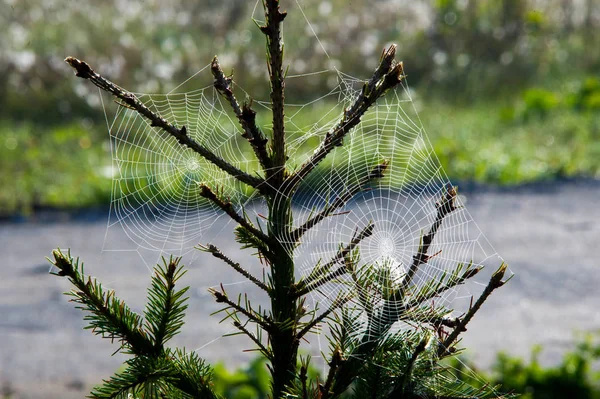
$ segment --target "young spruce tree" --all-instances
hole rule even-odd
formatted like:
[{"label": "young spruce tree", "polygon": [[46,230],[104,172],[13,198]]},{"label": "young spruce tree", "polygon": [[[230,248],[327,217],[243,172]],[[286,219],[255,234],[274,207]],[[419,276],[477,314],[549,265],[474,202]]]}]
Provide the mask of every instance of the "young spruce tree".
[{"label": "young spruce tree", "polygon": [[[457,354],[455,347],[458,337],[489,295],[504,284],[505,264],[493,274],[485,290],[462,317],[450,318],[451,309],[431,305],[432,299],[475,276],[482,267],[459,264],[456,269],[416,290],[413,278],[430,260],[429,248],[445,218],[455,210],[456,188],[448,186],[436,205],[435,221],[420,239],[418,250],[400,283],[388,277],[382,285],[381,268],[357,267],[360,242],[371,235],[376,227],[371,221],[364,227],[358,226],[353,239],[343,245],[330,261],[316,265],[309,277],[296,280],[294,270],[294,254],[302,235],[325,219],[333,216],[351,199],[385,174],[388,161],[375,165],[342,193],[294,228],[291,199],[301,183],[361,123],[361,118],[374,103],[403,80],[403,64],[395,60],[396,46],[392,45],[384,51],[377,67],[361,91],[306,162],[293,170],[287,164],[284,99],[285,79],[281,27],[287,13],[280,10],[279,0],[264,0],[265,25],[258,27],[266,38],[272,120],[272,132],[268,138],[258,125],[250,101],[240,105],[232,89],[232,78],[225,75],[216,56],[211,65],[215,88],[227,101],[238,119],[242,134],[252,148],[263,170],[249,175],[186,134],[186,126],[176,126],[148,108],[131,93],[114,84],[93,70],[87,63],[71,57],[65,59],[78,75],[117,98],[119,105],[134,110],[177,140],[183,150],[187,147],[239,181],[255,190],[268,206],[266,229],[252,222],[215,188],[202,184],[199,194],[213,203],[237,223],[236,238],[242,248],[253,248],[269,267],[266,281],[255,277],[212,244],[200,248],[224,262],[257,286],[270,298],[271,309],[254,309],[249,302],[233,299],[222,289],[212,291],[215,300],[222,304],[234,326],[247,336],[267,360],[272,379],[270,398],[338,398],[342,396],[361,398],[469,398],[502,397],[491,386],[475,389],[459,381],[440,364],[443,359]],[[85,319],[94,333],[118,342],[120,351],[131,356],[125,368],[91,392],[93,398],[181,398],[216,398],[211,385],[211,368],[194,352],[166,347],[166,343],[178,333],[183,323],[188,287],[179,290],[176,285],[185,272],[179,258],[171,258],[155,268],[148,294],[148,302],[143,316],[135,313],[111,291],[104,291],[100,283],[84,274],[83,266],[67,252],[57,249],[52,253],[57,275],[67,277],[75,288],[68,293],[86,314]],[[308,375],[310,357],[300,357],[298,353],[302,339],[324,321],[328,323],[330,348],[327,374],[320,380],[311,380]],[[322,314],[305,310],[305,299],[309,293],[341,277],[349,277],[353,285],[348,292],[337,297]],[[400,319],[421,327],[395,333],[390,327]],[[383,298],[383,309],[374,309],[372,297]],[[359,321],[359,314],[366,315],[366,324]]]}]

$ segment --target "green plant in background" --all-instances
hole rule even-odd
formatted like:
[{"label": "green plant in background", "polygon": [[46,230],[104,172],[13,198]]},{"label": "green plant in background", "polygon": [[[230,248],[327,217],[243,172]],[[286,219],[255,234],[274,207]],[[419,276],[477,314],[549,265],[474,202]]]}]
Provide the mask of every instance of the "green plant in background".
[{"label": "green plant in background", "polygon": [[[552,367],[543,367],[538,359],[543,349],[539,346],[534,348],[529,363],[520,358],[511,356],[505,353],[498,354],[492,373],[485,380],[500,384],[508,391],[522,393],[521,398],[528,399],[561,399],[565,398],[592,399],[600,398],[600,374],[596,367],[600,358],[600,345],[594,335],[588,334],[578,342],[575,349],[565,354],[560,364]],[[454,359],[449,362],[454,370],[458,371],[457,375],[464,375],[460,372],[467,367],[464,360]],[[481,386],[481,380],[474,378],[468,381],[475,386]],[[474,366],[470,365],[468,369],[472,370]]]},{"label": "green plant in background", "polygon": [[[463,356],[450,358],[448,362],[450,368],[456,373],[456,377],[476,387],[484,385],[480,376],[484,376],[483,380],[495,384],[501,385],[506,392],[520,392],[519,399],[562,399],[566,398],[589,399],[600,399],[600,373],[596,367],[600,358],[600,345],[594,334],[588,334],[578,342],[575,349],[565,353],[561,363],[555,366],[543,366],[538,359],[543,351],[542,346],[536,346],[532,351],[529,363],[520,358],[502,352],[498,354],[491,374],[478,369]],[[221,366],[215,367],[215,388],[227,397],[246,398],[230,392],[252,392],[252,398],[266,398],[267,390],[254,389],[258,386],[268,387],[268,375],[262,374],[257,366],[263,364],[264,359],[256,358],[247,369],[240,369],[231,374]],[[225,387],[232,387],[228,392]],[[472,378],[475,373],[478,378]]]},{"label": "green plant in background", "polygon": [[[141,115],[158,131],[164,132],[180,144],[181,151],[191,151],[234,179],[238,184],[251,187],[267,206],[266,223],[251,221],[244,211],[240,213],[219,187],[200,182],[198,194],[237,223],[235,238],[242,248],[251,248],[268,267],[266,276],[260,280],[214,245],[201,246],[202,250],[226,263],[260,289],[270,300],[270,309],[256,308],[244,294],[234,298],[223,288],[210,290],[228,321],[251,340],[258,352],[266,358],[269,375],[269,398],[338,398],[347,393],[350,397],[397,398],[438,397],[443,398],[503,398],[493,386],[472,387],[450,373],[439,361],[458,355],[456,344],[467,325],[494,290],[504,285],[507,266],[503,263],[493,274],[480,295],[461,317],[450,318],[451,309],[431,301],[481,272],[482,266],[460,263],[450,270],[418,285],[416,277],[438,253],[430,254],[430,248],[445,219],[458,209],[456,187],[443,187],[429,228],[418,239],[417,249],[400,280],[393,275],[389,264],[360,266],[358,249],[362,241],[371,236],[376,226],[371,221],[358,226],[350,242],[342,244],[331,260],[314,266],[309,275],[299,279],[295,277],[295,253],[305,234],[324,220],[337,215],[346,203],[384,177],[390,161],[382,160],[364,169],[321,209],[295,224],[291,199],[303,182],[314,174],[360,123],[363,116],[376,102],[404,79],[403,65],[395,60],[396,45],[385,49],[374,72],[334,126],[330,128],[307,161],[293,169],[289,169],[284,121],[284,97],[285,81],[281,27],[287,13],[281,11],[277,0],[264,0],[265,22],[259,28],[266,38],[273,132],[267,137],[258,125],[251,100],[240,105],[232,89],[232,78],[225,75],[216,56],[211,65],[215,88],[228,101],[261,171],[241,170],[189,135],[186,126],[176,126],[148,108],[133,94],[121,88],[94,71],[88,64],[72,57],[65,59],[77,75],[116,97],[120,105]],[[120,352],[131,356],[124,369],[91,392],[93,398],[145,397],[183,397],[214,398],[222,394],[243,397],[264,391],[264,375],[259,362],[249,369],[257,375],[247,375],[242,388],[239,376],[227,376],[224,391],[213,379],[213,370],[194,352],[170,348],[165,345],[181,328],[186,307],[186,288],[178,289],[184,271],[179,258],[172,258],[155,268],[143,316],[135,313],[111,291],[105,291],[100,283],[84,274],[83,265],[69,254],[55,249],[52,261],[57,275],[67,277],[75,287],[69,294],[80,308],[89,313],[85,318],[94,333],[118,342]],[[329,325],[328,369],[322,380],[311,372],[311,358],[300,354],[302,341],[324,321]],[[339,292],[327,309],[307,309],[307,295],[347,276],[348,290]],[[415,328],[393,331],[392,326],[400,320]],[[382,309],[373,306],[380,301]]]},{"label": "green plant in background", "polygon": [[[355,0],[349,11],[344,0],[303,0],[298,3],[330,57],[326,57],[310,33],[287,37],[289,75],[337,68],[353,76],[363,76],[376,66],[376,53],[382,45],[402,36],[402,54],[411,61],[409,83],[424,111],[420,116],[433,139],[437,135],[451,144],[435,147],[445,169],[452,172],[454,178],[492,184],[516,184],[567,176],[600,177],[599,136],[598,52],[588,50],[599,38],[596,0],[552,0],[543,2],[506,0],[437,0],[398,7],[395,3]],[[258,100],[268,96],[268,85],[259,84],[264,74],[261,57],[256,56],[264,44],[260,33],[248,27],[254,4],[238,0],[225,2],[210,0],[201,7],[193,2],[145,1],[144,6],[115,0],[95,3],[93,13],[85,3],[33,1],[0,4],[0,29],[4,57],[0,58],[0,177],[3,189],[0,195],[0,216],[31,213],[40,207],[72,208],[104,205],[111,193],[107,178],[98,171],[112,163],[100,101],[91,87],[58,77],[64,73],[58,54],[86,51],[86,57],[121,84],[145,92],[162,92],[196,73],[197,59],[207,59],[217,52],[229,67],[243,72],[235,81]],[[73,155],[88,154],[75,162],[52,162],[48,154],[78,147],[78,136],[65,143],[56,137],[55,131],[79,129],[94,145]],[[329,87],[325,73],[306,80],[289,79],[286,86],[298,102],[306,102],[318,87]],[[300,32],[309,27],[303,17],[287,22],[289,31]],[[82,188],[82,196],[61,196],[62,189],[73,183]],[[360,41],[361,45],[358,51],[342,51]],[[313,117],[314,110],[308,110],[306,118]],[[505,122],[513,124],[507,133]]]},{"label": "green plant in background", "polygon": [[[4,140],[0,144],[0,186],[0,217],[16,213],[30,214],[36,206],[71,208],[79,208],[108,202],[110,198],[110,159],[107,159],[102,140],[90,133],[82,132],[82,127],[76,124],[59,126],[46,131],[42,136],[38,134],[35,126],[31,124],[23,124],[17,127],[3,124],[0,127]],[[63,187],[80,187],[77,195],[65,197]],[[66,152],[73,154],[69,158],[58,155]]]}]

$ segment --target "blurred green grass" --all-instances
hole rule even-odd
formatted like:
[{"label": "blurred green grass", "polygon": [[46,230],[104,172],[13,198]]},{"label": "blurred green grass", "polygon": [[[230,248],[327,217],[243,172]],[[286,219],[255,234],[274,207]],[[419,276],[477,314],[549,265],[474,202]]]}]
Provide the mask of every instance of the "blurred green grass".
[{"label": "blurred green grass", "polygon": [[[472,181],[485,184],[508,185],[575,176],[600,177],[600,116],[596,108],[580,110],[570,102],[526,103],[530,94],[525,93],[512,107],[486,102],[467,107],[435,101],[420,103],[420,116],[428,137],[444,170],[454,181]],[[108,133],[77,124],[58,125],[47,129],[31,124],[12,125],[5,123],[0,125],[0,185],[0,214],[29,213],[39,207],[80,208],[109,204],[111,195],[111,158]],[[304,114],[294,117],[301,126],[317,119],[314,110],[306,110]],[[300,147],[299,154],[310,153],[319,140],[313,136]],[[122,185],[123,194],[134,193],[144,183],[140,180],[134,184]],[[241,140],[239,144],[248,159],[253,157],[249,147]],[[152,197],[154,193],[152,188],[139,191],[142,196]],[[157,190],[165,190],[164,184],[156,184]],[[131,151],[134,158],[142,155]]]},{"label": "blurred green grass", "polygon": [[[598,6],[594,0],[531,2],[517,0],[443,1],[415,2],[399,7],[393,2],[354,1],[350,10],[342,0],[306,0],[291,6],[286,23],[286,60],[290,74],[286,83],[286,100],[304,105],[323,90],[328,91],[336,81],[331,74],[312,72],[337,70],[362,79],[371,74],[383,46],[398,43],[398,59],[403,59],[423,125],[445,172],[456,182],[469,181],[485,184],[508,185],[575,176],[599,177],[600,83],[598,51],[590,51],[599,40]],[[198,89],[199,69],[217,53],[226,72],[235,71],[235,83],[256,99],[269,98],[264,63],[264,38],[253,24],[254,4],[241,1],[207,3],[206,7],[150,1],[143,7],[111,1],[98,3],[91,14],[87,4],[35,1],[3,7],[0,17],[5,57],[0,57],[0,215],[34,212],[38,207],[78,208],[109,204],[113,187],[125,195],[132,193],[130,202],[168,201],[183,182],[188,185],[208,173],[221,173],[206,166],[201,174],[180,165],[159,165],[165,173],[157,175],[139,150],[123,151],[131,162],[120,169],[122,180],[112,183],[110,144],[95,88],[74,77],[62,60],[65,55],[80,56],[120,86],[141,92],[163,93],[183,82],[180,92]],[[309,128],[334,104],[324,104],[322,108],[306,110],[293,118],[297,125],[295,162],[299,163],[318,145],[319,137],[301,138],[302,129]],[[242,159],[243,170],[253,171],[256,165],[247,143],[238,137],[230,143]],[[364,168],[379,160],[364,152],[352,166]],[[328,158],[319,168],[343,161],[340,150],[337,159]],[[258,108],[260,122],[268,126],[267,113]],[[312,175],[305,186],[316,188],[316,176]],[[223,136],[210,142],[214,149]],[[310,74],[310,79],[291,79]],[[407,181],[392,181],[395,186]]]}]

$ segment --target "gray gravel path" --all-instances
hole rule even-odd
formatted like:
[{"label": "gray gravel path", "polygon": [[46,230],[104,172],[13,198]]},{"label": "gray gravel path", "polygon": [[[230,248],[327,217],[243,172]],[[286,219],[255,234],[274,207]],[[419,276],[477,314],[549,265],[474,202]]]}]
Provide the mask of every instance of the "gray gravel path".
[{"label": "gray gravel path", "polygon": [[[597,247],[600,243],[600,181],[571,181],[537,185],[507,190],[477,189],[467,193],[467,208],[498,253],[508,261],[516,277],[492,298],[472,323],[464,341],[470,355],[480,366],[489,367],[497,350],[504,350],[516,355],[527,356],[533,344],[540,343],[546,347],[542,359],[547,364],[558,362],[562,353],[571,347],[575,332],[599,329],[600,280]],[[81,313],[73,308],[61,293],[69,288],[64,280],[46,275],[48,267],[44,260],[56,246],[73,248],[73,253],[82,257],[93,274],[139,311],[149,279],[142,252],[102,252],[106,229],[106,215],[100,215],[91,220],[61,219],[55,215],[51,219],[22,223],[0,222],[0,245],[3,261],[0,284],[0,388],[16,391],[15,398],[82,398],[91,385],[110,375],[125,359],[118,355],[111,357],[115,346],[82,330]],[[218,308],[206,293],[207,287],[220,281],[237,282],[229,271],[211,259],[194,254],[187,257],[192,264],[184,282],[193,286],[186,327],[173,343],[198,350],[202,357],[234,366],[246,361],[252,356],[241,351],[249,346],[242,338],[219,338],[232,329],[227,323],[219,325],[216,318],[207,315]],[[117,247],[127,236],[112,236],[106,247]],[[233,251],[233,244],[223,238],[223,246]]]}]

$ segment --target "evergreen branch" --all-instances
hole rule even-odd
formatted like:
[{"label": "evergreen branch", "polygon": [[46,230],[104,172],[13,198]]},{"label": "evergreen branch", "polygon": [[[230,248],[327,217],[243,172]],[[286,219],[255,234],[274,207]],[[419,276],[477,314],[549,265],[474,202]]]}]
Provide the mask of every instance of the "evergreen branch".
[{"label": "evergreen branch", "polygon": [[285,176],[285,164],[287,159],[286,152],[284,118],[284,96],[285,82],[283,68],[283,42],[281,32],[282,23],[288,13],[280,11],[279,0],[263,0],[263,4],[265,13],[266,24],[259,29],[266,35],[267,49],[267,63],[269,71],[270,85],[270,96],[272,107],[273,126],[272,151],[272,166],[276,168],[273,175],[274,179],[273,183],[277,188],[282,183]]},{"label": "evergreen branch", "polygon": [[250,338],[257,346],[259,349],[261,354],[267,358],[267,359],[272,361],[272,353],[264,346],[259,338],[248,330],[244,325],[237,321],[233,321],[233,325],[244,334]]},{"label": "evergreen branch", "polygon": [[449,186],[442,197],[441,201],[436,203],[436,208],[437,210],[436,217],[428,233],[422,237],[417,254],[413,256],[413,261],[401,283],[393,299],[398,300],[402,299],[414,276],[417,272],[420,266],[428,261],[434,255],[430,256],[428,255],[428,251],[435,236],[445,217],[457,209],[454,203],[457,195],[457,187]]},{"label": "evergreen branch", "polygon": [[356,312],[354,308],[345,307],[341,309],[341,318],[336,312],[328,319],[330,320],[328,324],[330,332],[330,336],[328,338],[330,349],[332,353],[338,349],[343,353],[352,353],[354,350],[360,343],[356,338],[362,331],[363,324],[360,320],[360,312]]},{"label": "evergreen branch", "polygon": [[214,86],[227,100],[231,106],[244,132],[241,137],[246,138],[252,147],[258,160],[267,174],[268,174],[271,167],[271,160],[266,148],[267,139],[256,123],[256,113],[251,106],[251,101],[246,103],[241,108],[232,88],[232,76],[226,77],[220,65],[218,59],[215,55],[211,64],[211,71],[215,79]]},{"label": "evergreen branch", "polygon": [[455,341],[462,332],[466,331],[466,326],[494,290],[503,286],[511,277],[506,280],[502,280],[507,269],[507,264],[503,262],[496,272],[494,272],[488,283],[478,299],[473,306],[472,305],[466,315],[461,319],[448,336],[440,345],[438,349],[438,356],[441,358],[446,356],[452,352],[452,346]]},{"label": "evergreen branch", "polygon": [[[170,361],[164,357],[153,357],[139,356],[127,361],[127,367],[124,371],[115,373],[109,380],[103,380],[103,384],[94,388],[90,394],[90,398],[101,399],[127,398],[129,394],[136,398],[141,388],[145,388],[145,390],[162,391],[168,391],[168,387],[167,383],[176,380],[176,373],[173,369]],[[143,397],[158,397],[154,391],[154,395]]]},{"label": "evergreen branch", "polygon": [[135,111],[149,120],[152,126],[158,127],[175,138],[182,145],[188,147],[219,168],[243,183],[260,190],[264,189],[263,180],[250,175],[229,163],[206,147],[192,139],[187,133],[185,126],[178,128],[145,106],[133,93],[126,91],[97,73],[85,62],[72,57],[67,57],[64,61],[68,64],[76,71],[76,76],[88,80],[101,89],[113,95],[122,101],[122,105]]},{"label": "evergreen branch", "polygon": [[340,366],[344,361],[342,354],[339,348],[338,348],[333,351],[331,359],[328,364],[329,368],[327,377],[324,384],[319,386],[321,394],[321,399],[327,399],[335,395],[331,390],[336,376]]},{"label": "evergreen branch", "polygon": [[323,399],[317,377],[317,381],[309,381],[309,367],[311,359],[310,354],[305,357],[300,356],[300,370],[288,388],[287,388],[283,397],[286,398],[309,399]]},{"label": "evergreen branch", "polygon": [[299,375],[299,379],[301,384],[302,395],[301,398],[304,399],[309,399],[308,388],[307,384],[308,380],[308,378],[307,374],[310,361],[310,355],[305,359],[301,359],[301,366]]},{"label": "evergreen branch", "polygon": [[402,297],[398,295],[398,291],[395,291],[390,298],[386,298],[381,315],[385,315],[385,320],[378,320],[370,324],[378,330],[371,331],[371,334],[380,335],[397,321],[404,320],[408,320],[420,322],[428,322],[435,325],[446,325],[453,322],[450,319],[446,320],[442,316],[448,313],[446,310],[439,311],[431,308],[416,308],[426,301],[436,297],[448,290],[462,284],[468,279],[473,277],[481,271],[483,267],[473,267],[470,263],[466,268],[461,262],[453,272],[449,273],[445,272],[442,276],[431,280],[421,288],[417,294],[411,296],[417,298],[405,304],[401,302]]},{"label": "evergreen branch", "polygon": [[[240,225],[235,228],[234,232],[236,241],[242,245],[239,249],[246,249],[250,248],[255,249],[258,251],[257,253],[260,259],[269,262],[272,260],[272,255],[269,248],[268,244],[264,241],[242,226]],[[271,244],[271,240],[267,242]]]},{"label": "evergreen branch", "polygon": [[164,268],[156,267],[152,280],[151,286],[148,292],[148,303],[145,312],[145,324],[146,328],[154,339],[154,344],[155,354],[162,352],[164,343],[176,335],[184,324],[183,320],[187,306],[184,302],[188,299],[183,295],[188,291],[189,286],[175,292],[175,282],[185,274],[184,266],[179,266],[180,258],[175,258],[171,257],[168,264],[163,257]]},{"label": "evergreen branch", "polygon": [[233,207],[233,204],[228,200],[224,201],[219,196],[219,192],[213,192],[210,187],[203,183],[199,185],[201,196],[211,201],[227,214],[232,219],[263,242],[270,242],[270,237],[255,227],[244,217],[238,214]]},{"label": "evergreen branch", "polygon": [[198,248],[205,251],[210,253],[216,258],[220,259],[226,263],[243,276],[252,282],[260,288],[269,294],[270,291],[266,284],[259,280],[255,277],[238,263],[235,262],[225,255],[222,252],[219,248],[209,243],[206,247],[200,246]]},{"label": "evergreen branch", "polygon": [[[460,275],[452,275],[444,280],[444,276],[437,278],[437,284],[432,285],[433,281],[427,285],[416,295],[414,300],[403,306],[403,308],[407,310],[417,306],[426,301],[430,300],[459,285],[478,274],[483,268],[483,266],[473,267],[470,264],[465,271]],[[458,271],[462,269],[462,264],[459,264]]]},{"label": "evergreen branch", "polygon": [[[240,299],[237,303],[229,299],[223,287],[222,286],[220,291],[210,287],[209,292],[214,296],[217,303],[226,303],[228,306],[220,311],[225,311],[229,309],[233,309],[233,313],[228,313],[227,318],[235,316],[236,313],[240,313],[246,317],[251,321],[261,326],[267,332],[274,330],[274,325],[262,315],[253,310],[247,302],[246,307],[240,306]],[[234,319],[235,322],[240,320]]]},{"label": "evergreen branch", "polygon": [[[353,312],[355,309],[342,308],[342,313],[340,320],[335,313],[329,326],[331,335],[329,342],[333,361],[335,356],[341,357],[340,361],[334,362],[336,368],[334,376],[330,378],[328,375],[329,387],[327,394],[322,398],[338,397],[344,392],[354,379],[358,376],[361,369],[364,364],[364,349],[372,350],[372,346],[367,347],[359,337],[362,333],[363,329],[363,324],[360,320],[360,312]],[[344,358],[342,356],[343,354],[350,354]]]},{"label": "evergreen branch", "polygon": [[73,297],[72,301],[80,305],[79,309],[91,313],[83,318],[90,323],[85,328],[90,329],[97,335],[101,335],[112,340],[116,339],[121,342],[121,349],[125,349],[125,353],[129,353],[137,355],[146,355],[154,353],[154,344],[143,327],[141,317],[130,310],[124,302],[116,298],[112,290],[105,293],[100,283],[90,277],[86,278],[83,269],[83,263],[79,267],[79,259],[74,260],[70,255],[70,251],[65,255],[57,248],[53,252],[54,260],[50,262],[60,270],[55,275],[68,277],[70,282],[78,289],[67,293]]},{"label": "evergreen branch", "polygon": [[313,318],[309,323],[304,326],[300,332],[298,332],[297,337],[298,341],[303,338],[303,336],[310,332],[314,327],[320,323],[332,313],[344,305],[352,299],[352,295],[347,295],[336,298],[332,304],[328,308],[328,309],[318,316]]},{"label": "evergreen branch", "polygon": [[401,381],[398,388],[396,390],[396,394],[392,393],[389,397],[391,398],[404,397],[406,393],[406,389],[410,381],[414,366],[416,362],[418,357],[425,351],[428,341],[427,339],[422,339],[416,347],[411,356],[406,367],[406,369],[401,378]]},{"label": "evergreen branch", "polygon": [[330,216],[337,210],[344,206],[352,197],[365,188],[372,180],[383,177],[383,172],[388,168],[389,161],[385,160],[384,162],[375,166],[368,174],[368,175],[359,180],[356,184],[346,190],[343,194],[339,196],[330,204],[329,204],[320,212],[306,221],[306,222],[291,233],[291,242],[297,242],[305,232],[312,228],[328,216]]},{"label": "evergreen branch", "polygon": [[396,45],[391,45],[388,49],[384,50],[379,65],[370,79],[365,83],[361,92],[350,107],[346,108],[341,119],[326,135],[324,139],[311,157],[293,174],[286,179],[284,191],[291,194],[304,179],[334,148],[343,144],[343,139],[355,127],[360,123],[362,117],[372,105],[390,89],[398,85],[404,79],[402,62],[396,63],[394,59],[396,51]]},{"label": "evergreen branch", "polygon": [[194,398],[205,399],[215,399],[220,397],[213,392],[211,380],[212,380],[212,371],[210,366],[206,364],[204,360],[200,358],[196,352],[192,352],[186,353],[185,350],[177,349],[175,352],[169,351],[169,358],[172,359],[173,366],[177,372],[177,379],[172,383],[174,387]]},{"label": "evergreen branch", "polygon": [[[70,292],[74,302],[81,304],[80,309],[88,311],[92,314],[85,317],[95,334],[119,340],[126,353],[136,356],[127,361],[128,367],[125,371],[116,374],[101,386],[92,391],[92,398],[120,398],[129,393],[135,393],[142,387],[153,395],[144,397],[156,397],[159,390],[162,394],[172,386],[191,396],[202,398],[214,398],[209,382],[210,378],[209,368],[195,355],[196,368],[192,364],[178,365],[168,349],[163,348],[163,343],[177,333],[182,324],[183,312],[185,308],[182,297],[188,288],[174,292],[174,284],[184,273],[178,266],[179,259],[171,259],[164,269],[157,268],[149,292],[149,302],[146,312],[147,319],[145,325],[151,332],[144,331],[141,317],[130,310],[124,302],[115,297],[113,291],[105,293],[99,283],[91,278],[85,278],[83,264],[79,265],[79,259],[74,260],[69,253],[65,255],[58,249],[53,251],[54,260],[52,264],[60,270],[55,275],[68,277],[71,282],[79,290]],[[192,381],[188,373],[194,373]],[[196,373],[201,369],[204,373]]]},{"label": "evergreen branch", "polygon": [[329,262],[322,266],[319,266],[319,272],[313,273],[304,280],[298,282],[294,290],[294,295],[296,298],[300,297],[325,284],[345,274],[348,270],[348,265],[353,262],[346,262],[331,273],[329,273],[330,269],[336,264],[348,257],[362,240],[372,235],[375,227],[373,223],[369,221],[369,224],[362,230],[358,233],[355,233],[350,243],[346,246],[340,249],[334,257]]}]

